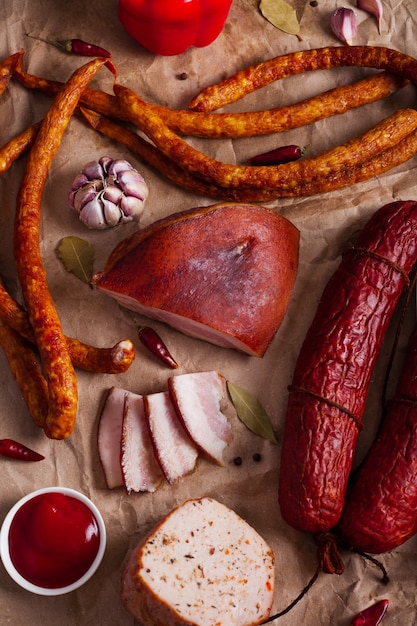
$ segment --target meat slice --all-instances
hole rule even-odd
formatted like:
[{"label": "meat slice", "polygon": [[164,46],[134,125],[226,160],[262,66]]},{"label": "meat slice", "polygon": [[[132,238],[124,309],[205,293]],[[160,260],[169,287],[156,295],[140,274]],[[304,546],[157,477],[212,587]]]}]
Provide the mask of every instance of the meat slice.
[{"label": "meat slice", "polygon": [[128,493],[135,492],[154,492],[163,480],[163,475],[155,456],[146,417],[145,417],[143,397],[132,392],[127,392],[125,397],[121,446],[121,464],[124,484]]},{"label": "meat slice", "polygon": [[220,465],[224,465],[223,456],[224,450],[232,439],[232,429],[226,417],[221,411],[221,402],[225,394],[225,379],[219,372],[213,371],[198,372],[173,376],[168,381],[169,391],[178,415],[187,433],[194,443],[211,459]]},{"label": "meat slice", "polygon": [[172,484],[182,477],[190,473],[195,467],[198,455],[198,449],[192,442],[185,431],[175,411],[169,392],[165,391],[144,396],[144,407],[157,459],[168,482]]},{"label": "meat slice", "polygon": [[98,444],[98,453],[103,470],[106,484],[109,489],[113,489],[124,485],[120,459],[121,442],[124,407],[126,391],[115,387],[111,387],[108,392],[99,419],[97,440]]},{"label": "meat slice", "polygon": [[144,626],[255,626],[269,617],[272,607],[274,591],[274,555],[267,543],[252,527],[231,509],[211,498],[206,497],[187,501],[168,514],[134,550],[126,564],[122,576],[122,601],[126,609]]},{"label": "meat slice", "polygon": [[234,348],[248,354],[262,357],[281,324],[289,304],[298,269],[299,231],[292,223],[274,210],[256,205],[223,203],[205,207],[199,207],[168,216],[136,232],[118,245],[109,256],[103,271],[96,274],[93,279],[95,286],[129,309],[166,323],[186,334],[229,348]]}]

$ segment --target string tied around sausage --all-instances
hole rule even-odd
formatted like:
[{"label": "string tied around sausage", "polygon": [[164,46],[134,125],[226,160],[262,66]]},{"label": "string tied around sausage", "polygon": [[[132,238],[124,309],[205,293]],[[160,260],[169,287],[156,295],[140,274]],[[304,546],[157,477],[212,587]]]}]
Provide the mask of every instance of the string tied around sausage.
[{"label": "string tied around sausage", "polygon": [[347,415],[354,423],[359,431],[361,431],[363,427],[361,418],[356,415],[346,407],[311,390],[301,387],[294,385],[288,385],[288,392],[296,392],[306,394],[315,398],[327,404],[332,407],[336,408]]},{"label": "string tied around sausage", "polygon": [[389,400],[387,404],[387,408],[388,408],[393,405],[404,405],[410,407],[416,407],[417,405],[417,401],[416,399],[408,398],[395,397],[390,400]]},{"label": "string tied around sausage", "polygon": [[353,244],[343,252],[343,256],[344,255],[350,252],[358,253],[368,257],[373,258],[382,262],[395,270],[403,277],[406,287],[409,288],[410,286],[410,278],[406,270],[399,265],[383,255],[375,251],[370,250],[366,248],[361,247],[357,247]]}]

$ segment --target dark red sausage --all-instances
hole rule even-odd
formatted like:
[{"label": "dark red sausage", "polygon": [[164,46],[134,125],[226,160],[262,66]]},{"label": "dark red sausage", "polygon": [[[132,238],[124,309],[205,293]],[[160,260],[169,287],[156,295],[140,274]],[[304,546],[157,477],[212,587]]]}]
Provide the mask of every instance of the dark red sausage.
[{"label": "dark red sausage", "polygon": [[352,459],[362,418],[372,371],[385,333],[399,299],[409,280],[409,275],[417,260],[417,202],[411,201],[402,202],[398,201],[387,205],[375,213],[359,234],[354,246],[346,252],[339,267],[326,286],[313,321],[302,346],[296,365],[289,397],[283,441],[279,485],[279,501],[283,518],[294,528],[311,533],[326,533],[336,525],[341,516]]},{"label": "dark red sausage", "polygon": [[394,398],[389,404],[379,434],[371,447],[354,479],[353,485],[348,493],[344,510],[338,528],[345,540],[355,549],[371,553],[382,553],[396,548],[417,533],[417,327],[410,341],[409,348]]}]

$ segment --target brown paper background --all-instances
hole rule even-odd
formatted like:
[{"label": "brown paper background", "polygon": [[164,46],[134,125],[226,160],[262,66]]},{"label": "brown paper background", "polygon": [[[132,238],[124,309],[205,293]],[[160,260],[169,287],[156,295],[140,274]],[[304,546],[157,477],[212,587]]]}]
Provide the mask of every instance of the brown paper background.
[{"label": "brown paper background", "polygon": [[[228,462],[222,469],[201,458],[195,473],[174,486],[163,485],[155,494],[127,494],[122,490],[106,490],[96,448],[97,422],[105,393],[112,384],[143,394],[163,390],[172,372],[155,361],[137,342],[132,324],[113,301],[83,284],[64,270],[56,258],[56,247],[62,236],[73,234],[88,240],[96,250],[95,270],[101,269],[112,247],[137,227],[129,224],[106,232],[89,232],[67,207],[66,196],[75,175],[87,161],[105,154],[130,159],[145,176],[151,191],[141,225],[180,210],[213,203],[213,199],[194,196],[172,185],[118,145],[88,129],[78,120],[73,118],[52,166],[44,196],[41,246],[50,285],[66,333],[105,347],[127,337],[134,338],[138,356],[128,373],[118,376],[78,373],[80,396],[79,413],[74,433],[64,442],[49,441],[32,423],[2,354],[0,358],[0,436],[16,438],[45,454],[45,462],[28,465],[1,459],[0,519],[16,500],[36,488],[59,485],[80,489],[98,505],[107,525],[108,545],[100,570],[81,590],[65,596],[48,599],[22,591],[0,566],[0,624],[12,626],[32,625],[128,626],[134,623],[119,601],[121,570],[129,550],[156,521],[186,498],[211,495],[235,509],[269,541],[276,555],[276,611],[288,605],[310,579],[316,566],[314,545],[309,536],[294,531],[281,520],[276,495],[280,449],[246,431],[229,405],[227,411],[236,435],[226,457],[229,462],[238,454],[244,460],[240,468]],[[339,43],[330,32],[329,15],[338,6],[355,6],[353,0],[340,4],[331,0],[319,0],[317,8],[302,0],[293,1],[301,21],[300,39],[275,29],[259,13],[256,0],[235,0],[222,35],[209,48],[193,49],[174,57],[158,57],[144,50],[126,35],[118,21],[116,0],[65,1],[53,0],[9,0],[0,4],[0,55],[2,59],[23,47],[28,71],[63,81],[84,61],[25,36],[26,32],[46,38],[82,38],[111,50],[122,83],[135,89],[144,99],[173,107],[184,107],[201,88],[249,64],[286,52]],[[285,321],[262,360],[186,337],[162,324],[152,324],[164,337],[181,366],[177,373],[216,369],[257,396],[268,412],[279,437],[282,430],[288,387],[297,353],[326,281],[338,265],[343,244],[380,206],[394,199],[417,199],[416,160],[367,183],[322,196],[274,201],[269,204],[291,220],[301,231],[300,266],[295,290]],[[307,595],[291,613],[276,622],[285,626],[347,626],[355,613],[381,598],[388,597],[391,605],[383,625],[412,626],[417,623],[416,588],[417,545],[415,537],[396,551],[380,556],[393,580],[387,588],[380,583],[378,570],[357,556],[345,555],[346,572],[340,577],[322,575]],[[211,155],[235,163],[282,143],[308,144],[311,154],[358,134],[402,105],[415,106],[415,89],[409,86],[400,93],[366,108],[276,137],[230,141],[192,141]],[[359,26],[355,44],[389,45],[417,57],[417,29],[414,0],[383,0],[384,10],[380,36],[373,18],[357,10]],[[368,73],[352,68],[311,73],[279,82],[231,106],[229,110],[249,110],[293,102]],[[0,178],[0,272],[9,289],[19,298],[12,251],[13,221],[16,194],[25,163],[23,158]],[[51,102],[46,97],[27,91],[13,81],[1,100],[0,144],[41,117]],[[378,410],[371,407],[359,445],[359,459],[376,429]],[[102,69],[93,84],[109,92],[113,83],[109,73]],[[375,375],[370,399],[378,397],[382,377]],[[263,456],[258,464],[251,459],[256,451]],[[177,79],[185,71],[187,80]]]}]

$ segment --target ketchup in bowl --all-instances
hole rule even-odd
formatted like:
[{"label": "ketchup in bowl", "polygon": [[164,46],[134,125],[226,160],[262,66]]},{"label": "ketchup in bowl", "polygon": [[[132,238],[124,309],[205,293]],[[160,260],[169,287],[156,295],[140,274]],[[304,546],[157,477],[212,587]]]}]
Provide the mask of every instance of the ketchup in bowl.
[{"label": "ketchup in bowl", "polygon": [[97,568],[103,556],[105,543],[105,527],[99,512],[90,500],[78,492],[63,488],[40,490],[24,498],[15,505],[6,518],[1,531],[1,548],[3,563],[15,580],[32,591],[46,595],[53,595],[73,590],[88,580]]}]

